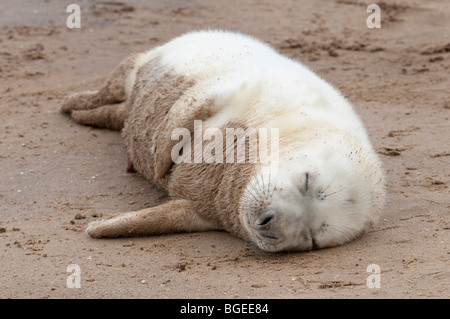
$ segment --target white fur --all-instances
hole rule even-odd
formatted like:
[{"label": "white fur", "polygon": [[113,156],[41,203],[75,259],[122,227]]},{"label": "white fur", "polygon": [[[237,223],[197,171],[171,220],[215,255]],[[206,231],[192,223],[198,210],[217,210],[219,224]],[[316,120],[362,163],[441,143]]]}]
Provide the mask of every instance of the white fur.
[{"label": "white fur", "polygon": [[[251,114],[251,127],[277,127],[286,132],[307,126],[310,122],[314,127],[318,122],[326,126],[349,132],[360,140],[365,146],[370,147],[369,139],[361,122],[351,106],[341,94],[311,71],[298,62],[277,53],[274,49],[258,40],[245,35],[223,31],[203,31],[189,33],[175,39],[162,46],[141,55],[136,61],[139,66],[156,57],[160,57],[163,64],[178,74],[189,76],[197,82],[195,91],[216,98],[216,106],[228,106],[219,115],[209,120],[209,126],[217,127],[231,119]],[[235,96],[245,100],[246,95],[254,93],[258,89],[258,100],[252,105],[241,103],[230,108],[228,102]],[[135,73],[130,78],[130,88],[134,79]]]}]

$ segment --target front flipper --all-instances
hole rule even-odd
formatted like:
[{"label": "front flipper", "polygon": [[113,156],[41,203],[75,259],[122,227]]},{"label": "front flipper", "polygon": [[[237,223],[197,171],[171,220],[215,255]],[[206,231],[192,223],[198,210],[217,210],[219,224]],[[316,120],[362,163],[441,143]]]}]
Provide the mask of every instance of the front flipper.
[{"label": "front flipper", "polygon": [[111,219],[91,222],[86,229],[87,234],[94,238],[132,237],[166,234],[180,232],[195,232],[213,230],[219,229],[216,225],[204,219],[198,215],[190,201],[186,200],[172,200],[164,204],[150,208],[124,213],[117,216]]}]

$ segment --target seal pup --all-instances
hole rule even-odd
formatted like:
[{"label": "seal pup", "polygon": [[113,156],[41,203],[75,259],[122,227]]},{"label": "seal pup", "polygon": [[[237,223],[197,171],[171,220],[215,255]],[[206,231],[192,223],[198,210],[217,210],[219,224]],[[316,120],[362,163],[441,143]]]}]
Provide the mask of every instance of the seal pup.
[{"label": "seal pup", "polygon": [[[91,222],[85,230],[93,238],[154,235],[178,232],[192,232],[214,230],[224,230],[249,241],[266,251],[299,251],[341,245],[356,238],[378,219],[382,210],[385,194],[383,170],[363,124],[351,105],[337,90],[300,63],[280,54],[267,44],[243,34],[214,30],[187,33],[147,52],[132,55],[123,61],[99,89],[72,95],[65,99],[61,110],[81,124],[123,131],[129,159],[129,171],[136,170],[152,183],[167,192],[172,200],[158,206],[120,214],[110,219]],[[192,133],[195,120],[203,122],[203,133],[208,128],[215,128],[223,131],[228,128],[242,129],[239,138],[250,128],[278,129],[277,169],[263,172],[261,163],[197,162],[177,161],[189,152],[172,152],[179,141],[173,138],[174,129],[184,128]]]}]

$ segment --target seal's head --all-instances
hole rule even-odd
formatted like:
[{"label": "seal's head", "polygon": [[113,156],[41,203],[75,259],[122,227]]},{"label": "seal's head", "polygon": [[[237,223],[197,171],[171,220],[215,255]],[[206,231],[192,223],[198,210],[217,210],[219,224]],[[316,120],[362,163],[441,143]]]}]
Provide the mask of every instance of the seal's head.
[{"label": "seal's head", "polygon": [[240,218],[250,237],[261,249],[268,251],[298,251],[337,246],[354,239],[376,220],[380,213],[384,202],[384,176],[378,158],[370,148],[364,148],[343,138],[327,137],[324,143],[309,143],[280,158],[278,169],[267,174],[255,174],[246,187],[246,194],[241,205]]}]

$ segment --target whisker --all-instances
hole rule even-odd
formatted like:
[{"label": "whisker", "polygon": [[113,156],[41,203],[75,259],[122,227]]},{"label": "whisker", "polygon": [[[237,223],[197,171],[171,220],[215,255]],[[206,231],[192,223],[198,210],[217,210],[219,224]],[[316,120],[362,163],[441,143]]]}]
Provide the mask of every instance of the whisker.
[{"label": "whisker", "polygon": [[259,188],[260,191],[261,189],[261,185],[259,183],[259,175],[257,175],[256,180],[257,184]]},{"label": "whisker", "polygon": [[[255,197],[259,198],[261,197],[259,193],[259,189],[257,189],[255,185],[253,184],[255,183],[249,182],[249,186],[252,188],[253,192],[253,193],[255,196]],[[248,191],[250,191],[249,189]]]},{"label": "whisker", "polygon": [[249,190],[250,189],[245,189],[245,192],[252,196],[256,201],[259,201],[257,197],[257,195],[256,195]]},{"label": "whisker", "polygon": [[[278,177],[275,178],[275,180],[276,181],[271,181],[272,173],[273,172],[269,171],[269,186],[267,188],[267,193],[268,193],[270,198],[272,198],[273,194],[277,188]],[[271,191],[270,186],[272,187],[272,192],[269,191]],[[272,186],[270,185],[271,183],[272,182]]]},{"label": "whisker", "polygon": [[260,172],[253,175],[254,176],[253,180],[250,176],[243,176],[247,182],[247,185],[244,189],[244,194],[243,203],[250,209],[258,209],[258,207],[266,207],[271,204],[272,198],[274,193],[276,189],[276,183],[272,180],[271,173],[269,171],[268,182],[266,177],[265,179],[263,174],[261,170]]},{"label": "whisker", "polygon": [[244,175],[244,177],[246,180],[249,186],[251,186],[256,193],[257,194],[258,194],[258,190],[251,180],[250,179],[249,177]]},{"label": "whisker", "polygon": [[335,194],[340,192],[344,190],[345,188],[346,187],[342,187],[342,188],[334,192],[329,194],[325,194],[326,197],[328,197]]},{"label": "whisker", "polygon": [[322,191],[325,192],[331,185],[335,178],[337,174],[337,172],[331,180],[327,187]]}]

